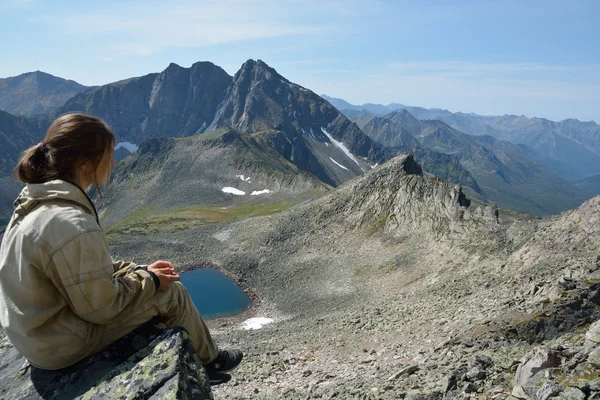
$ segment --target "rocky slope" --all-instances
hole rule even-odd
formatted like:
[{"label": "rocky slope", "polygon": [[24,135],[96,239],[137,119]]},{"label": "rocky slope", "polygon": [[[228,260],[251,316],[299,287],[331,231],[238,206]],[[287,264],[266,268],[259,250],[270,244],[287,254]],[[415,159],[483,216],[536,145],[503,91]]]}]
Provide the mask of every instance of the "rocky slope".
[{"label": "rocky slope", "polygon": [[160,258],[173,260],[180,269],[190,269],[207,262],[224,268],[261,299],[249,315],[272,317],[276,321],[260,330],[242,330],[235,319],[211,321],[211,328],[221,347],[240,347],[247,355],[229,383],[213,388],[215,398],[300,399],[314,398],[383,399],[439,399],[443,398],[544,399],[560,395],[584,399],[599,391],[598,327],[587,328],[600,316],[600,228],[600,196],[590,200],[578,208],[558,216],[536,220],[469,200],[458,186],[425,174],[411,155],[402,155],[321,197],[276,214],[151,233],[130,232],[128,240],[112,244],[115,255],[144,263]]},{"label": "rocky slope", "polygon": [[103,224],[109,229],[109,235],[126,236],[129,231],[150,231],[166,226],[183,228],[195,224],[211,223],[253,215],[277,212],[303,200],[315,197],[331,189],[284,158],[269,143],[270,138],[282,135],[280,131],[268,131],[251,134],[243,134],[230,128],[220,128],[207,133],[186,138],[169,138],[153,139],[142,143],[138,151],[121,162],[116,169],[109,189],[104,191],[102,197],[96,196]]},{"label": "rocky slope", "polygon": [[[234,321],[214,321],[213,328],[220,344],[244,348],[249,355],[230,383],[214,389],[216,398],[441,398],[446,392],[446,398],[507,398],[516,386],[515,372],[522,359],[539,344],[561,349],[560,366],[551,370],[588,382],[583,392],[591,393],[588,370],[588,352],[581,346],[586,328],[598,315],[597,284],[600,238],[597,226],[600,196],[563,215],[538,221],[469,201],[458,187],[424,174],[411,157],[404,155],[346,184],[322,198],[305,203],[279,214],[197,227],[190,230],[137,237],[114,247],[116,253],[145,262],[158,257],[174,260],[185,269],[204,259],[228,269],[263,299],[254,313],[274,318],[277,322],[257,331],[242,331]],[[564,389],[575,386],[562,382]]]},{"label": "rocky slope", "polygon": [[23,116],[33,116],[45,113],[53,110],[65,104],[66,101],[75,95],[88,89],[88,87],[81,85],[74,81],[64,79],[39,71],[20,74],[19,76],[0,79],[0,110],[16,115]]}]

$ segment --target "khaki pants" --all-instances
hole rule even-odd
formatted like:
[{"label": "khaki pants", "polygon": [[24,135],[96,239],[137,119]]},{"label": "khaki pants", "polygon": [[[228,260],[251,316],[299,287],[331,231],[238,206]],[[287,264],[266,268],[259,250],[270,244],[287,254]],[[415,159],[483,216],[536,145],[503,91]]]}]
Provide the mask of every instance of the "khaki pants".
[{"label": "khaki pants", "polygon": [[[201,317],[185,287],[179,282],[173,282],[167,291],[157,291],[153,297],[144,305],[140,308],[138,313],[117,318],[108,325],[97,325],[98,332],[94,334],[99,345],[92,349],[89,354],[99,351],[157,315],[162,317],[168,327],[182,326],[187,330],[192,340],[194,348],[201,362],[207,364],[216,358],[218,349],[211,336],[207,326]],[[114,277],[118,277],[128,272],[128,267],[115,272]]]}]

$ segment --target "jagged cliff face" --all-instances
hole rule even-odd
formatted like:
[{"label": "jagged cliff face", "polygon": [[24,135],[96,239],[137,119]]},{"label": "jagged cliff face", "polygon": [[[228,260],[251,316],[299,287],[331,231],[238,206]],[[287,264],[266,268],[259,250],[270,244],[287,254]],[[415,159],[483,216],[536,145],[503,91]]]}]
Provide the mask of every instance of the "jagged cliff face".
[{"label": "jagged cliff face", "polygon": [[128,142],[138,145],[146,140],[158,137],[182,137],[204,132],[211,123],[231,81],[231,77],[222,69],[209,62],[199,62],[186,69],[172,63],[160,73],[122,81],[98,87],[74,97],[54,113],[52,117],[71,111],[85,112],[102,118],[115,130],[118,142]]},{"label": "jagged cliff face", "polygon": [[287,159],[328,184],[337,185],[370,169],[371,165],[389,158],[382,149],[332,106],[314,93],[285,79],[262,61],[250,60],[243,65],[234,78],[225,101],[216,116],[213,127],[229,126],[246,133],[253,133],[269,130],[276,130],[283,133],[271,139],[276,149]]}]

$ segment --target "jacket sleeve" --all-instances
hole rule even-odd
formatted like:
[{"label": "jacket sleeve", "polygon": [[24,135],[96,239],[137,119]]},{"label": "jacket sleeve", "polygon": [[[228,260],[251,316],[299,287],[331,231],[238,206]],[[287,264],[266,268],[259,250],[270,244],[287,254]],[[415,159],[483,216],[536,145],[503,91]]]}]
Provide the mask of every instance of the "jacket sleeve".
[{"label": "jacket sleeve", "polygon": [[118,276],[121,276],[135,269],[136,269],[137,265],[133,262],[129,261],[117,260],[118,261],[113,261],[113,273]]},{"label": "jacket sleeve", "polygon": [[143,269],[137,269],[118,277],[114,277],[114,267],[105,234],[101,231],[84,232],[74,238],[52,254],[52,261],[49,266],[54,271],[48,271],[58,289],[62,292],[74,313],[83,319],[96,324],[107,324],[117,319],[121,320],[137,310],[135,309],[153,296],[156,290],[153,278],[150,273]]}]

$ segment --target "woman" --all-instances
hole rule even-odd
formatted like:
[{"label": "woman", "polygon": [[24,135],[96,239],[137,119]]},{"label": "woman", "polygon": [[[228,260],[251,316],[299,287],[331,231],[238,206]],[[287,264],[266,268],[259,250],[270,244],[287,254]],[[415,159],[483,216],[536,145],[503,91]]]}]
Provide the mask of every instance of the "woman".
[{"label": "woman", "polygon": [[44,140],[24,152],[14,172],[16,178],[27,185],[15,201],[15,210],[5,232],[0,250],[0,321],[13,345],[35,366],[44,369],[59,369],[69,366],[102,349],[156,315],[162,316],[168,326],[183,326],[190,334],[196,353],[209,371],[223,372],[233,369],[243,358],[239,350],[219,351],[174,268],[170,262],[157,261],[147,267],[121,261],[113,262],[106,237],[100,226],[96,209],[85,191],[89,186],[108,185],[114,161],[113,156],[115,135],[101,119],[81,114],[69,114],[59,117],[50,127]]}]

